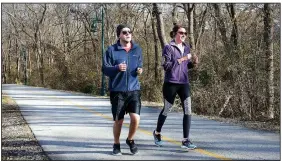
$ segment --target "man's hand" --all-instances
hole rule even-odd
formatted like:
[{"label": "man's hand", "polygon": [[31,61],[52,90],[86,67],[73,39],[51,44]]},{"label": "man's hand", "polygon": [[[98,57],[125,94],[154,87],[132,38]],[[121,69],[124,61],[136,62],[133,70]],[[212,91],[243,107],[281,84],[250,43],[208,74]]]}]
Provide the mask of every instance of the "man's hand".
[{"label": "man's hand", "polygon": [[143,71],[143,69],[141,68],[137,68],[137,75],[141,75]]},{"label": "man's hand", "polygon": [[118,65],[120,71],[126,71],[127,66],[125,62],[122,63]]}]

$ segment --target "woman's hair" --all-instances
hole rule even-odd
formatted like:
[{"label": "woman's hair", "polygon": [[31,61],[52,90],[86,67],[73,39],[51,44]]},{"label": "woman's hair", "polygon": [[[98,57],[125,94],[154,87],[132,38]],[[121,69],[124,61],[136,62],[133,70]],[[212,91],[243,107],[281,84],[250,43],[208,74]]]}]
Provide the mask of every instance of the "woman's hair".
[{"label": "woman's hair", "polygon": [[170,37],[173,38],[174,38],[177,32],[180,28],[185,28],[181,25],[179,24],[175,24],[177,25],[173,25],[175,26],[173,27],[171,32],[170,33]]}]

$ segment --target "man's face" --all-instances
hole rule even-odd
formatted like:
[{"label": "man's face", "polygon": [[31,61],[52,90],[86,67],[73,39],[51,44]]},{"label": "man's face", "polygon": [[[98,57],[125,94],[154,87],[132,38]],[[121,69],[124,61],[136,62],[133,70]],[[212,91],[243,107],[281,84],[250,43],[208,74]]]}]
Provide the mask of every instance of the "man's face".
[{"label": "man's face", "polygon": [[176,36],[176,40],[179,41],[179,40],[183,42],[184,42],[187,36],[187,33],[185,29],[184,28],[180,28],[177,32]]},{"label": "man's face", "polygon": [[130,42],[132,38],[132,34],[130,33],[132,33],[129,28],[123,28],[121,31],[119,36],[120,40],[121,40],[128,43]]}]

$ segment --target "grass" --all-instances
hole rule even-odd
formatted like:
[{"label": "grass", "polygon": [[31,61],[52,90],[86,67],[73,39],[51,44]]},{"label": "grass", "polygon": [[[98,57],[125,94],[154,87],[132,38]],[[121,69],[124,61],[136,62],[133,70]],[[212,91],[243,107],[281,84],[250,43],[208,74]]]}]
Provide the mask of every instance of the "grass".
[{"label": "grass", "polygon": [[4,104],[8,104],[11,100],[12,99],[7,96],[3,96],[3,92],[2,94],[2,106]]}]

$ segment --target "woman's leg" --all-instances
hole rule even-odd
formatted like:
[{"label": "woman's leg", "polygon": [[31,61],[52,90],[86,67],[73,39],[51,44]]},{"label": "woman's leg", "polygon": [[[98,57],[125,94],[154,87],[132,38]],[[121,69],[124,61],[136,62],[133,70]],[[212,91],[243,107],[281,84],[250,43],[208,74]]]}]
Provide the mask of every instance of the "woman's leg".
[{"label": "woman's leg", "polygon": [[160,133],[163,125],[167,117],[167,115],[173,105],[176,95],[177,89],[177,85],[170,83],[166,83],[166,81],[163,85],[163,93],[164,107],[160,113],[158,119],[156,131],[156,134]]},{"label": "woman's leg", "polygon": [[181,100],[184,115],[183,118],[183,138],[188,139],[189,139],[189,135],[191,123],[191,102],[190,91],[189,84],[183,84],[181,88],[180,87],[177,93],[179,96]]}]

